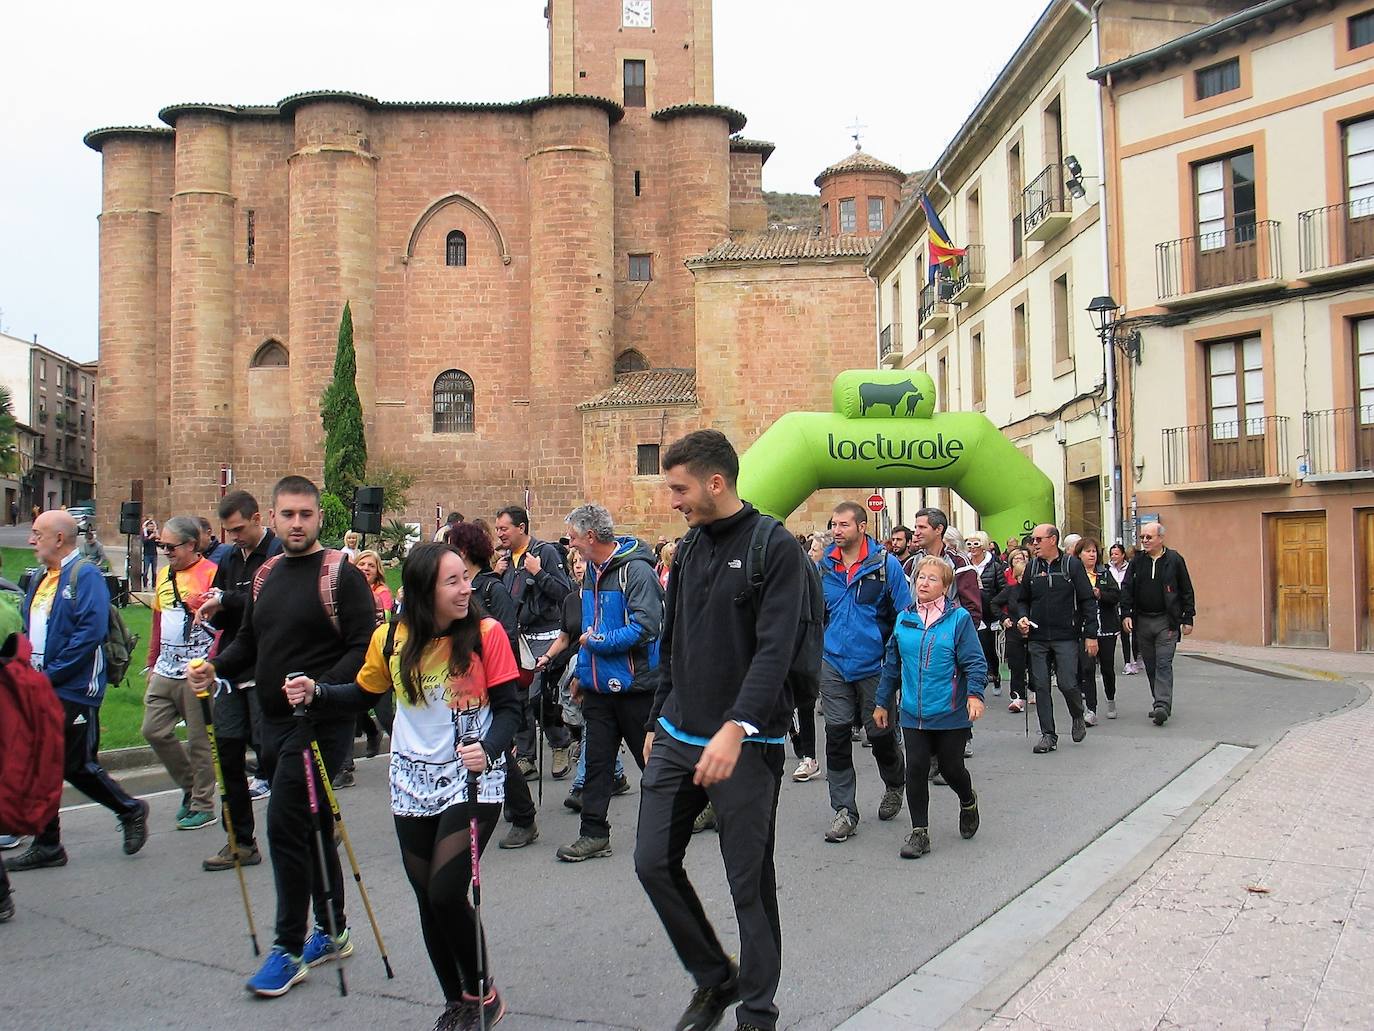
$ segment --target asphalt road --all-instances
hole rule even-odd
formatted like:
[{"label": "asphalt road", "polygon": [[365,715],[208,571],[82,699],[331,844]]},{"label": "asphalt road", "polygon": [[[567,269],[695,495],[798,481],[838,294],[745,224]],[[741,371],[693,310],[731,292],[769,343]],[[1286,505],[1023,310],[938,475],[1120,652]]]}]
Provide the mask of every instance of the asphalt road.
[{"label": "asphalt road", "polygon": [[[1175,718],[1162,730],[1147,721],[1148,689],[1143,676],[1121,680],[1121,718],[1091,730],[1085,744],[1071,745],[1063,723],[1060,751],[1033,757],[1021,719],[996,698],[978,731],[971,765],[981,801],[982,829],[970,843],[958,839],[956,801],[947,788],[933,789],[932,854],[914,863],[896,854],[908,825],[905,812],[889,824],[876,821],[877,776],[867,750],[857,754],[863,815],[858,836],[842,846],[820,840],[830,818],[824,781],[783,785],[777,853],[784,932],[784,974],[778,999],[784,1028],[831,1029],[1095,838],[1219,742],[1260,745],[1292,725],[1342,707],[1358,696],[1350,684],[1280,679],[1190,659],[1179,660]],[[283,999],[250,998],[242,984],[254,968],[234,875],[202,873],[198,861],[223,844],[221,829],[177,833],[171,825],[176,795],[153,797],[152,837],[140,856],[123,857],[114,820],[103,808],[83,808],[63,815],[68,867],[13,875],[18,915],[0,930],[4,974],[0,1026],[7,1029],[168,1029],[308,1026],[341,1029],[428,1028],[439,1011],[439,994],[420,941],[414,903],[403,875],[386,805],[384,759],[359,762],[359,786],[340,796],[397,976],[388,982],[354,889],[349,888],[349,912],[357,949],[348,966],[350,997],[340,999],[332,968],[319,969]],[[536,1029],[672,1027],[692,989],[633,875],[632,854],[637,792],[613,801],[615,856],[572,867],[555,862],[554,847],[577,836],[577,818],[559,805],[566,787],[546,782],[540,841],[522,852],[488,851],[484,865],[484,899],[494,975],[512,1007],[503,1027]],[[733,918],[713,833],[695,838],[687,866],[727,948],[736,948]],[[269,864],[247,871],[261,939],[270,945],[274,902]]]}]

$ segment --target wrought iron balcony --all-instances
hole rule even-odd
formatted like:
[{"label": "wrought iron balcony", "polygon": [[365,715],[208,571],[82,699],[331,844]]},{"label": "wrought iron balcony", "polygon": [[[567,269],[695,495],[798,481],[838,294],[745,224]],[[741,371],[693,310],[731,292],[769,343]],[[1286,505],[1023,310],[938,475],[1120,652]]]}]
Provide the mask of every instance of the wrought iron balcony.
[{"label": "wrought iron balcony", "polygon": [[1163,431],[1163,477],[1165,485],[1174,486],[1224,481],[1283,477],[1289,475],[1288,417],[1266,417],[1171,428]]},{"label": "wrought iron balcony", "polygon": [[1062,231],[1072,219],[1071,206],[1066,197],[1066,190],[1061,166],[1057,163],[1045,167],[1022,191],[1023,231],[1027,240],[1042,241],[1050,238]]},{"label": "wrought iron balcony", "polygon": [[982,292],[985,285],[985,250],[983,245],[971,244],[966,247],[965,253],[950,270],[950,280],[954,284],[951,299],[958,302],[966,302]]},{"label": "wrought iron balcony", "polygon": [[1306,278],[1317,280],[1332,278],[1368,270],[1374,263],[1374,197],[1302,211],[1298,217],[1300,273]]},{"label": "wrought iron balcony", "polygon": [[1167,307],[1201,303],[1213,298],[1258,292],[1280,285],[1282,278],[1279,221],[1265,220],[1156,244],[1157,298]]},{"label": "wrought iron balcony", "polygon": [[1374,472],[1374,404],[1303,413],[1303,445],[1307,468],[1305,476],[1312,477],[1338,476],[1345,473]]},{"label": "wrought iron balcony", "polygon": [[901,354],[901,323],[893,323],[881,329],[879,342],[880,360]]},{"label": "wrought iron balcony", "polygon": [[929,329],[933,330],[942,327],[951,317],[953,306],[950,302],[954,292],[954,283],[945,276],[937,273],[935,280],[922,288],[920,295],[919,324],[922,330]]}]

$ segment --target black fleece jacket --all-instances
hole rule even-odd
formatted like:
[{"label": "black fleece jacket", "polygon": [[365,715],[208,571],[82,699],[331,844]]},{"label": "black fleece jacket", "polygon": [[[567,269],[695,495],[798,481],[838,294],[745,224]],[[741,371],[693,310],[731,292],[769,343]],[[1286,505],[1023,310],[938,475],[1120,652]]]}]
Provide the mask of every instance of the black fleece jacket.
[{"label": "black fleece jacket", "polygon": [[[1158,559],[1152,559],[1146,551],[1138,552],[1131,561],[1121,587],[1119,610],[1120,618],[1134,618],[1143,614],[1166,614],[1173,629],[1193,625],[1196,614],[1194,591],[1185,561],[1179,553],[1171,549],[1165,549]],[[1152,595],[1156,598],[1156,606],[1152,607],[1145,600]],[[1158,611],[1157,601],[1163,599],[1163,612]]]},{"label": "black fleece jacket", "polygon": [[1073,556],[1060,551],[1057,557],[1049,561],[1039,557],[1031,558],[1024,571],[1023,577],[1011,597],[1009,607],[1014,621],[1026,616],[1036,625],[1031,628],[1028,637],[1030,641],[1051,641],[1096,638],[1098,622],[1098,604],[1082,562]]},{"label": "black fleece jacket", "polygon": [[796,650],[805,596],[806,556],[781,523],[774,527],[768,539],[763,586],[757,618],[748,577],[747,549],[760,513],[746,502],[739,513],[703,526],[693,541],[680,548],[670,576],[660,650],[659,682],[646,730],[656,731],[659,715],[686,734],[710,738],[728,721],[739,720],[753,725],[766,737],[782,737],[790,724],[793,703],[785,680]]}]

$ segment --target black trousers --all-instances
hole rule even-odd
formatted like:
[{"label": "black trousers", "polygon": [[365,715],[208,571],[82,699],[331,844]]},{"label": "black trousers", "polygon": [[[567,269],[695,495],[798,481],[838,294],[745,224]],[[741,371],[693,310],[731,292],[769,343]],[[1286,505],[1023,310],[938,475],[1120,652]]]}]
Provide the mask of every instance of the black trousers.
[{"label": "black trousers", "polygon": [[1031,677],[1031,687],[1036,696],[1038,718],[1042,734],[1057,740],[1053,697],[1049,687],[1051,657],[1054,663],[1057,683],[1073,718],[1084,715],[1084,705],[1077,681],[1078,661],[1081,646],[1079,640],[1031,641],[1027,644]]},{"label": "black trousers", "polygon": [[[455,804],[434,817],[393,817],[407,877],[417,900],[423,939],[433,968],[448,1003],[459,1001],[464,992],[474,997],[478,990],[476,916],[467,896],[472,877],[470,842],[470,815],[468,803]],[[477,805],[479,856],[484,852],[499,819],[500,806],[493,803]],[[489,971],[483,934],[483,969]]]},{"label": "black trousers", "polygon": [[745,743],[732,777],[707,789],[694,784],[692,779],[704,748],[679,741],[661,730],[655,736],[652,752],[641,782],[641,803],[635,857],[636,873],[685,967],[700,987],[723,984],[729,973],[729,960],[682,865],[694,821],[708,801],[714,805],[721,852],[737,918],[740,940],[738,1021],[774,1031],[779,1013],[774,1001],[780,979],[782,943],[774,859],[777,808],[784,757],[783,745]]},{"label": "black trousers", "polygon": [[[334,838],[334,820],[316,769],[315,776],[320,811],[317,819],[311,819],[305,777],[305,754],[309,751],[312,730],[319,744],[326,769],[326,778],[332,780],[353,748],[354,713],[331,720],[263,716],[261,727],[264,749],[275,771],[267,811],[267,836],[277,895],[275,944],[299,956],[309,929],[308,923],[312,902],[316,923],[328,929],[327,907],[332,901],[335,925],[341,932],[346,925],[341,867]],[[317,854],[316,829],[322,833],[329,891],[327,895]]]},{"label": "black trousers", "polygon": [[639,767],[643,770],[643,741],[653,699],[652,692],[635,692],[612,694],[585,692],[583,696],[584,739],[583,747],[586,751],[586,776],[584,784],[580,834],[593,838],[609,837],[608,809],[614,786],[614,765],[622,740]]},{"label": "black trousers", "polygon": [[516,826],[524,828],[532,826],[535,822],[537,810],[529,784],[516,766],[516,747],[512,744],[507,753],[507,760],[505,786],[505,815],[507,820]]},{"label": "black trousers", "polygon": [[1097,657],[1089,656],[1085,650],[1081,651],[1079,660],[1080,688],[1087,709],[1097,711],[1098,699],[1096,677],[1097,671],[1100,666],[1105,696],[1107,700],[1114,700],[1116,696],[1115,669],[1115,636],[1097,638],[1098,652]]},{"label": "black trousers", "polygon": [[216,734],[216,742],[224,783],[226,806],[233,828],[236,841],[241,845],[247,846],[255,840],[255,821],[246,770],[246,758],[249,741],[233,737],[220,737]]},{"label": "black trousers", "polygon": [[922,730],[903,728],[907,772],[906,795],[913,828],[929,826],[929,780],[927,774],[932,758],[936,760],[941,775],[958,797],[961,806],[971,805],[974,800],[971,778],[964,761],[964,749],[972,731],[967,728],[944,730]]},{"label": "black trousers", "polygon": [[[62,698],[64,713],[64,779],[93,800],[109,809],[122,819],[138,815],[141,810],[139,802],[125,791],[104,769],[98,762],[99,734],[99,706],[81,705]],[[47,847],[55,847],[61,844],[60,816],[55,814],[50,822],[35,838],[35,843]]]},{"label": "black trousers", "polygon": [[988,670],[987,683],[1001,686],[1001,667],[997,654],[995,628],[988,627],[977,631],[978,639],[983,651]]},{"label": "black trousers", "polygon": [[1028,660],[1027,642],[1014,626],[1004,633],[1006,658],[1010,673],[1010,688],[1009,693],[1012,698],[1028,699],[1027,688]]}]

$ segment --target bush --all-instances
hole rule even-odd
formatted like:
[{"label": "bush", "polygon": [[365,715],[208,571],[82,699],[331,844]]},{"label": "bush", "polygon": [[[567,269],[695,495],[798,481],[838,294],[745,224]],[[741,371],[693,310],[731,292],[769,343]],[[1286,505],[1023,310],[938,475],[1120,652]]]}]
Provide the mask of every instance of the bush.
[{"label": "bush", "polygon": [[326,492],[321,495],[321,508],[323,519],[321,534],[321,540],[327,542],[341,541],[351,524],[350,510],[340,498],[334,494]]}]

